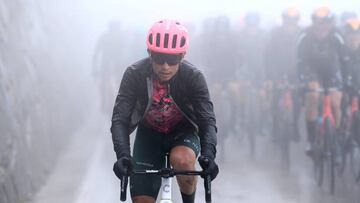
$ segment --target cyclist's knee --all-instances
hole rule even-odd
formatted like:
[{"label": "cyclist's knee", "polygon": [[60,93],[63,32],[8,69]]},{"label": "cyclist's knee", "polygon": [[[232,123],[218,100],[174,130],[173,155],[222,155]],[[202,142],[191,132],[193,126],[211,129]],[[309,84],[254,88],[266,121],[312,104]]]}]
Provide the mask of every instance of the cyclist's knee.
[{"label": "cyclist's knee", "polygon": [[316,81],[310,81],[310,83],[309,81],[307,85],[310,90],[315,90],[319,88],[320,88],[320,83]]},{"label": "cyclist's knee", "polygon": [[171,150],[170,156],[170,160],[171,164],[175,169],[180,170],[193,170],[195,167],[196,157],[195,153],[191,148],[184,146],[177,146]]},{"label": "cyclist's knee", "polygon": [[341,106],[342,94],[341,92],[333,92],[331,95],[332,104],[335,109],[340,109]]},{"label": "cyclist's knee", "polygon": [[307,120],[315,120],[318,115],[318,109],[319,99],[319,95],[315,93],[309,93],[308,95],[307,93],[305,104],[306,112],[306,116]]},{"label": "cyclist's knee", "polygon": [[148,196],[136,196],[132,197],[132,199],[133,203],[155,203],[156,200],[152,197]]}]

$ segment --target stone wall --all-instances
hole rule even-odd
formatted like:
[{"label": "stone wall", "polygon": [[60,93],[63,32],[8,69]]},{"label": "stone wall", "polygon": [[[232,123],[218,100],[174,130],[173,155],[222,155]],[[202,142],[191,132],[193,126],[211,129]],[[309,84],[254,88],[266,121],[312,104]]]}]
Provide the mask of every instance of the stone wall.
[{"label": "stone wall", "polygon": [[86,111],[87,105],[85,92],[80,91],[85,82],[75,77],[81,74],[79,59],[74,52],[76,46],[71,43],[69,30],[66,23],[70,16],[64,17],[64,21],[54,15],[58,12],[65,12],[58,9],[52,0],[0,0],[0,203],[24,203],[40,187],[56,162],[57,158],[70,139],[73,132],[80,126]]}]

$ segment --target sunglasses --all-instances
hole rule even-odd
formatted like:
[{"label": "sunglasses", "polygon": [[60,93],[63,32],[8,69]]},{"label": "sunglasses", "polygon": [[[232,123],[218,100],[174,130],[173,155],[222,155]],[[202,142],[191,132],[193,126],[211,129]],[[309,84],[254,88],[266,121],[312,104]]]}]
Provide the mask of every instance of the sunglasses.
[{"label": "sunglasses", "polygon": [[157,64],[162,65],[166,63],[171,66],[179,64],[181,61],[183,56],[182,55],[182,54],[173,55],[171,54],[155,53],[151,53],[151,57],[153,61]]}]

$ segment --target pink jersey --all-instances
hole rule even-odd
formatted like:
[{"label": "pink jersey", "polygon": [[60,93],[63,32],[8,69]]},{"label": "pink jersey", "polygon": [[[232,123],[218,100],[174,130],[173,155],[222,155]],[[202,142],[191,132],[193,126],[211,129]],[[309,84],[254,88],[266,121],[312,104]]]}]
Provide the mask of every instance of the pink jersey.
[{"label": "pink jersey", "polygon": [[161,133],[165,133],[166,134],[171,132],[175,127],[179,123],[184,120],[184,117],[170,96],[167,84],[161,84],[158,80],[154,80],[153,85],[152,104],[145,116],[145,123],[152,128]]}]

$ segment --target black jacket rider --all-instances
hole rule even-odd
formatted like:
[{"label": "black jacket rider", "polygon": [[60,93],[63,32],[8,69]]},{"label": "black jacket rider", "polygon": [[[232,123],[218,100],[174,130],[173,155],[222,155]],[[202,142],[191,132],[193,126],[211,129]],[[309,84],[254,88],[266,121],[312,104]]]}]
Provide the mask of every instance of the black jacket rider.
[{"label": "black jacket rider", "polygon": [[[112,137],[117,158],[120,158],[123,153],[130,154],[130,147],[129,136],[143,119],[146,112],[151,105],[152,87],[152,78],[153,76],[152,65],[149,58],[145,58],[127,68],[124,74],[116,100],[112,118],[112,125],[111,127]],[[216,121],[213,109],[213,105],[210,100],[209,93],[205,79],[202,73],[187,61],[183,61],[180,65],[179,69],[175,76],[169,81],[169,86],[170,94],[174,101],[181,111],[186,119],[190,122],[200,138],[201,146],[201,153],[211,157],[215,157],[216,151],[215,147],[217,143],[216,136]]]},{"label": "black jacket rider", "polygon": [[313,80],[319,81],[322,86],[331,87],[337,87],[341,86],[342,80],[342,74],[344,67],[346,58],[344,51],[344,42],[342,36],[335,30],[331,31],[326,38],[321,40],[316,38],[316,37],[310,28],[300,37],[298,48],[298,55],[299,59],[298,63],[299,79],[302,81],[307,82]]}]

